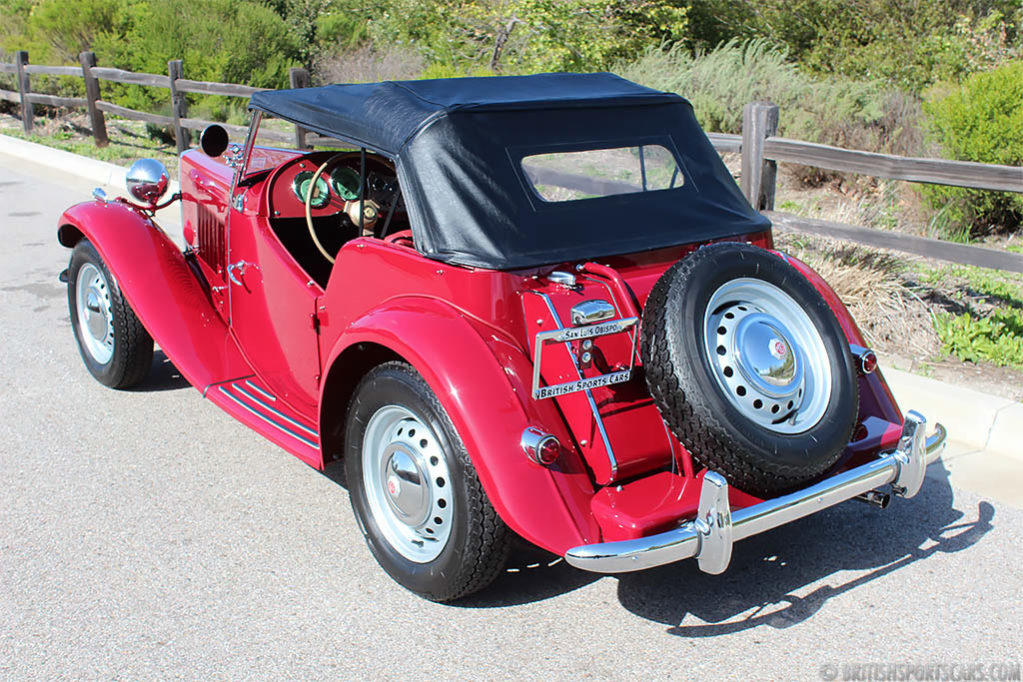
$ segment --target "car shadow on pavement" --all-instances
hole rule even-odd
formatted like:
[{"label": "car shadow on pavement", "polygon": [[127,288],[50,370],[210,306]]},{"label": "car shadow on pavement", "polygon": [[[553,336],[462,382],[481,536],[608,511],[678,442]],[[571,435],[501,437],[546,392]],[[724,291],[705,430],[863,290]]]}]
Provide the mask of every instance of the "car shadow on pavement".
[{"label": "car shadow on pavement", "polygon": [[149,372],[144,381],[130,390],[137,392],[153,392],[175,390],[190,387],[189,382],[184,378],[162,350],[156,349],[154,353],[153,361]]},{"label": "car shadow on pavement", "polygon": [[[700,572],[695,561],[686,561],[646,571],[619,575],[618,597],[623,606],[640,617],[669,625],[668,634],[691,638],[729,634],[763,626],[781,629],[796,625],[815,615],[829,599],[939,553],[956,553],[970,548],[991,530],[995,511],[991,504],[982,500],[975,510],[954,508],[953,495],[943,464],[935,462],[921,492],[911,500],[894,499],[885,511],[851,501],[735,544],[730,568],[718,577]],[[802,589],[831,577],[837,576],[807,592]],[[856,572],[855,577],[846,579],[846,571]]]},{"label": "car shadow on pavement", "polygon": [[515,606],[545,600],[566,594],[601,579],[602,575],[579,570],[568,565],[561,557],[531,545],[522,539],[514,543],[504,570],[489,587],[482,591],[451,603],[454,607],[475,608],[489,608]]}]

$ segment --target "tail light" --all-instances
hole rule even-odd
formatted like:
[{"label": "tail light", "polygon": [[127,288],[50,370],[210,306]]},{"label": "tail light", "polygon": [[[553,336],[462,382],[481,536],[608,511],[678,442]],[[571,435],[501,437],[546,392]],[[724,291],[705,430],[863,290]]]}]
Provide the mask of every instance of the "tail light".
[{"label": "tail light", "polygon": [[529,427],[522,433],[521,444],[524,451],[531,460],[544,466],[549,466],[557,460],[561,453],[561,445],[556,437],[535,427]]},{"label": "tail light", "polygon": [[876,354],[872,350],[851,344],[850,349],[857,362],[857,368],[858,372],[864,375],[870,374],[876,370],[878,364],[878,360]]}]

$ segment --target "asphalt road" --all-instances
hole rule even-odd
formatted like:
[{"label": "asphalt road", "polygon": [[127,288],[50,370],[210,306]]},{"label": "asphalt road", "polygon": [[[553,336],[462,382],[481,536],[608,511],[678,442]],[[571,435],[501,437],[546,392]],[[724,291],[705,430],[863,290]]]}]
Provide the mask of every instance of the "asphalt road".
[{"label": "asphalt road", "polygon": [[55,241],[56,218],[64,207],[89,196],[87,183],[0,156],[0,207],[4,244],[0,251],[0,297],[4,337],[0,363],[0,677],[7,679],[107,679],[542,678],[815,679],[855,664],[982,664],[1023,660],[1023,512],[953,488],[937,464],[919,496],[879,511],[850,502],[737,545],[731,569],[722,576],[701,575],[693,561],[620,578],[588,575],[561,564],[505,574],[490,590],[454,607],[430,604],[401,589],[379,570],[359,536],[344,489],[234,421],[185,384],[159,354],[145,390],[114,392],[92,380],[78,356],[68,320],[65,287],[56,280],[69,255]]}]

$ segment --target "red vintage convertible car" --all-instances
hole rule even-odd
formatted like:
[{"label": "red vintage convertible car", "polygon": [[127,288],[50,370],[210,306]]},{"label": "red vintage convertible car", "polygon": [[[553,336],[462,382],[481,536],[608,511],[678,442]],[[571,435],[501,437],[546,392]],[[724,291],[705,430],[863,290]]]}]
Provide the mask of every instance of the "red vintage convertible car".
[{"label": "red vintage convertible car", "polygon": [[[733,542],[854,497],[883,507],[890,493],[911,498],[945,442],[940,424],[928,438],[924,418],[911,412],[904,419],[854,321],[828,285],[806,265],[773,249],[771,224],[748,205],[683,99],[605,74],[536,76],[341,85],[253,94],[251,126],[245,146],[230,145],[223,127],[206,129],[201,147],[181,155],[180,196],[186,247],[182,252],[153,219],[169,180],[160,163],[143,159],[128,172],[132,200],[97,198],[68,209],[60,219],[58,240],[72,251],[66,278],[72,327],[87,369],[102,383],[120,389],[144,380],[156,341],[186,379],[221,408],[317,469],[343,459],[354,513],[374,556],[394,580],[431,600],[452,600],[487,586],[502,568],[515,534],[589,571],[624,573],[696,556],[701,570],[719,574],[729,565]],[[269,116],[330,138],[336,149],[285,150],[255,144]]]}]

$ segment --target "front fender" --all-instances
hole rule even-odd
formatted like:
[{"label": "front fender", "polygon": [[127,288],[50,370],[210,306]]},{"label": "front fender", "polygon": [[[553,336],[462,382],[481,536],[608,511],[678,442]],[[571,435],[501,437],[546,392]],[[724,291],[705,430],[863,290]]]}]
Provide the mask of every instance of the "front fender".
[{"label": "front fender", "polygon": [[250,373],[225,324],[216,311],[176,245],[153,222],[124,203],[92,201],[75,205],[61,215],[58,231],[58,242],[71,249],[82,237],[89,239],[101,255],[121,292],[146,329],[174,365],[191,384],[201,389],[211,384]]},{"label": "front fender", "polygon": [[[359,318],[344,330],[328,356],[329,372],[344,371],[342,364],[352,361],[353,350],[368,344],[385,347],[411,364],[427,381],[448,413],[469,454],[488,497],[502,519],[524,539],[560,555],[587,537],[596,537],[596,528],[589,513],[588,501],[593,492],[564,425],[551,404],[538,407],[522,392],[530,376],[527,362],[520,352],[501,340],[491,330],[488,343],[471,321],[451,306],[433,298],[409,297],[390,301]],[[528,460],[519,442],[526,426],[536,426],[556,435],[567,450],[554,468],[548,469]],[[321,431],[324,419],[344,417],[321,414]]]}]

